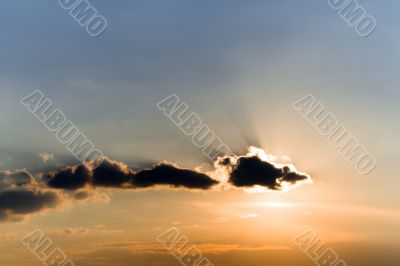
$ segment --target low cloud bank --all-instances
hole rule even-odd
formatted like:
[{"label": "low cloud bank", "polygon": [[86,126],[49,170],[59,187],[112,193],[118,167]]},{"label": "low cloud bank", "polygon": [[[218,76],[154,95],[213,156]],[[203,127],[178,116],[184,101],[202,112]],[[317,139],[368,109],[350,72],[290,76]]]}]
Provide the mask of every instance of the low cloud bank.
[{"label": "low cloud bank", "polygon": [[0,222],[9,221],[21,221],[31,214],[43,212],[57,208],[71,202],[109,202],[109,195],[100,191],[107,189],[123,189],[127,190],[146,189],[173,189],[182,188],[190,190],[200,190],[205,191],[222,187],[235,188],[250,188],[261,187],[266,190],[285,191],[305,183],[311,183],[312,179],[308,174],[300,172],[291,164],[278,164],[275,157],[267,154],[263,150],[250,146],[248,154],[240,156],[228,156],[216,158],[214,171],[206,172],[182,168],[172,163],[163,162],[146,169],[135,170],[122,163],[105,158],[100,166],[94,167],[87,163],[69,166],[45,174],[41,173],[33,175],[24,169],[13,171],[0,171]]}]

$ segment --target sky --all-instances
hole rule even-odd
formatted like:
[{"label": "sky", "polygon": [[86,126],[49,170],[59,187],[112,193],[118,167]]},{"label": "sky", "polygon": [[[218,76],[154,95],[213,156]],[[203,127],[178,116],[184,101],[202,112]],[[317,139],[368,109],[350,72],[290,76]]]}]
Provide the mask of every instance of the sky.
[{"label": "sky", "polygon": [[[332,265],[400,266],[400,207],[399,182],[396,167],[399,156],[398,124],[400,77],[395,70],[400,68],[400,20],[398,14],[400,3],[394,0],[378,1],[366,0],[357,2],[376,20],[376,29],[367,36],[362,36],[325,0],[231,0],[205,1],[161,0],[110,1],[94,0],[88,1],[108,23],[103,33],[92,37],[62,5],[62,1],[20,1],[3,0],[0,15],[0,191],[0,266],[44,264],[20,239],[38,229],[77,266],[112,265],[124,266],[183,265],[158,239],[164,233],[174,227],[215,266],[241,265],[306,266],[315,265],[313,259],[294,240],[309,230],[334,251],[338,258]],[[376,167],[365,176],[303,115],[309,112],[305,104],[296,110],[294,104],[310,94],[376,158]],[[99,166],[78,160],[29,109],[38,107],[33,98],[26,98],[37,90],[51,101],[104,156]],[[170,105],[160,103],[172,95],[188,106],[187,117],[193,112],[232,152],[210,159],[193,141],[190,133],[171,120],[173,100]]]}]

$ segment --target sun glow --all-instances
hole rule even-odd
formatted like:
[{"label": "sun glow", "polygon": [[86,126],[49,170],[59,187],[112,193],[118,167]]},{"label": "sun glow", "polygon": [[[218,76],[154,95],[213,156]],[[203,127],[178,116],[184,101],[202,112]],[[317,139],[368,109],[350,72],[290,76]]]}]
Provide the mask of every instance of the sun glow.
[{"label": "sun glow", "polygon": [[257,206],[267,207],[270,208],[290,208],[294,207],[294,205],[290,203],[283,202],[277,201],[268,201],[264,202],[258,202],[254,204]]}]

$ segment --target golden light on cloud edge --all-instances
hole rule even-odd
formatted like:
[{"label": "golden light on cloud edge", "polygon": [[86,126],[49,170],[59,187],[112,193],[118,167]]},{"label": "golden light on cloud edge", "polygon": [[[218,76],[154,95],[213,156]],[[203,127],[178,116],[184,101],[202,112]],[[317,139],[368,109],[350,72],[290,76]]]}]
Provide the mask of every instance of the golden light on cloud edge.
[{"label": "golden light on cloud edge", "polygon": [[[253,146],[249,146],[247,155],[241,156],[227,156],[218,158],[214,164],[216,170],[209,175],[221,182],[221,186],[226,189],[234,187],[242,187],[246,193],[264,193],[268,191],[274,191],[287,192],[305,184],[313,184],[313,178],[307,173],[298,171],[294,164],[290,163],[290,158],[287,156],[282,156],[281,162],[276,155],[268,154],[265,150]],[[240,179],[254,179],[243,182],[241,181],[235,183],[235,176],[239,175],[241,175]],[[243,160],[252,160],[252,162],[247,162]],[[253,167],[256,169],[248,169]],[[248,166],[241,166],[245,164]]]}]

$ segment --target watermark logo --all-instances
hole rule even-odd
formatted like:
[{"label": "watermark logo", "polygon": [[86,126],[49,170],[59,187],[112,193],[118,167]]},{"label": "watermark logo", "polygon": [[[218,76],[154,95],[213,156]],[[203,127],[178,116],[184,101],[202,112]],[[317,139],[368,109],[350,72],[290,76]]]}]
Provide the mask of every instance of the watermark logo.
[{"label": "watermark logo", "polygon": [[352,27],[354,28],[356,32],[359,36],[366,37],[370,35],[375,29],[377,24],[375,19],[373,16],[369,15],[367,11],[359,4],[357,0],[328,0],[328,3],[332,9],[336,10],[341,17]]},{"label": "watermark logo", "polygon": [[60,266],[58,265],[67,266],[76,266],[72,261],[68,259],[64,252],[59,248],[54,245],[53,241],[49,238],[44,236],[44,233],[38,229],[25,236],[20,239],[20,242],[46,266]]},{"label": "watermark logo", "polygon": [[100,35],[107,29],[108,23],[105,17],[101,15],[99,15],[97,9],[92,6],[87,0],[57,0],[62,8],[69,12],[71,16],[81,27],[85,28],[88,34],[93,37],[96,37]]},{"label": "watermark logo", "polygon": [[161,234],[157,236],[157,240],[163,245],[165,249],[169,251],[176,259],[180,261],[182,265],[187,266],[215,266],[207,258],[203,256],[196,246],[190,244],[188,238],[180,232],[178,228],[174,227],[169,229]]},{"label": "watermark logo", "polygon": [[338,255],[333,249],[326,246],[324,242],[318,237],[316,233],[311,230],[309,230],[299,235],[293,239],[293,243],[311,259],[316,265],[321,266],[348,266],[342,259],[340,259]]},{"label": "watermark logo", "polygon": [[37,90],[21,99],[21,104],[25,107],[51,132],[55,134],[57,140],[62,144],[79,160],[83,162],[86,162],[92,165],[94,170],[103,162],[104,154],[99,150],[95,146],[71,121],[66,119],[66,115],[58,108],[54,108],[52,101],[44,96],[43,92]]},{"label": "watermark logo", "polygon": [[364,175],[368,174],[376,168],[376,159],[372,154],[367,152],[366,148],[362,145],[359,142],[344,126],[338,123],[338,119],[331,113],[327,113],[323,104],[317,101],[313,95],[307,95],[293,104],[293,108],[297,111],[313,125],[320,134],[328,138],[329,143],[350,163],[353,164],[358,172]]},{"label": "watermark logo", "polygon": [[219,138],[215,132],[211,130],[209,126],[203,123],[201,118],[195,112],[189,112],[189,108],[187,103],[181,101],[179,97],[175,94],[173,94],[164,99],[157,104],[157,108],[163,112],[185,135],[190,136],[193,144],[197,147],[201,149],[208,159],[213,163],[218,156],[225,156],[231,154],[231,149]]}]

